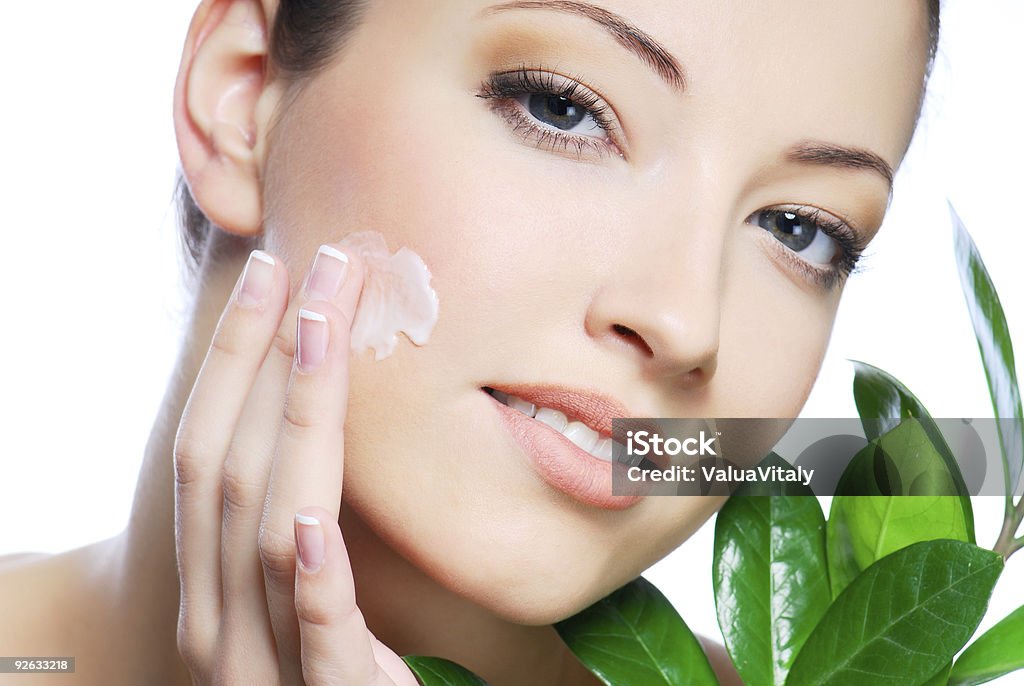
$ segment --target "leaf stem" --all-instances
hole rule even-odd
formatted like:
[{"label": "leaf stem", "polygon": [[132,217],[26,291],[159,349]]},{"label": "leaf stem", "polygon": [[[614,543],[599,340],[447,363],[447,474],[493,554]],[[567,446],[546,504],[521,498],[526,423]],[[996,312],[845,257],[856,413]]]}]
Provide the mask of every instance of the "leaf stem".
[{"label": "leaf stem", "polygon": [[1007,506],[1001,531],[993,550],[1001,555],[1005,561],[1015,552],[1024,546],[1024,538],[1014,538],[1024,518],[1024,498],[1023,496],[1014,507],[1012,496],[1008,495],[1006,502]]}]

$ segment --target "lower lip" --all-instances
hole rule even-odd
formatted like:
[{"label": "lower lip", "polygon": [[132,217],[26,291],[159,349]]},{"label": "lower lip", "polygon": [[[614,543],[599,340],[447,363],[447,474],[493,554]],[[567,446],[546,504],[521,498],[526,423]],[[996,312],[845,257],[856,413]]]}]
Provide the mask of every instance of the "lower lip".
[{"label": "lower lip", "polygon": [[[612,495],[612,480],[613,470],[622,470],[624,478],[626,467],[602,460],[581,449],[558,431],[496,400],[482,390],[497,408],[500,416],[512,435],[530,459],[532,465],[548,484],[585,504],[609,510],[622,510],[637,504],[643,497],[642,492],[634,495]],[[642,484],[637,484],[637,491],[643,491]]]}]

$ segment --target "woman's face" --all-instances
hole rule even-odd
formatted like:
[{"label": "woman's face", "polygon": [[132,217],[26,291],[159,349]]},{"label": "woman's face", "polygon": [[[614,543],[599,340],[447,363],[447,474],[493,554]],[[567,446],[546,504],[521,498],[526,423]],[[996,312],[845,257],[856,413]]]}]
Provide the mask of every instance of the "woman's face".
[{"label": "woman's face", "polygon": [[[359,230],[380,230],[394,249],[406,245],[424,257],[440,301],[440,317],[429,344],[418,348],[404,340],[393,356],[376,363],[371,351],[353,358],[344,499],[384,540],[440,582],[504,617],[523,623],[548,623],[574,613],[641,572],[681,543],[722,503],[714,498],[649,497],[626,509],[606,509],[579,502],[543,479],[484,387],[563,386],[612,398],[637,417],[796,417],[807,398],[822,360],[841,293],[844,251],[872,239],[882,221],[891,188],[882,168],[898,166],[913,131],[925,65],[927,22],[925,2],[872,3],[805,0],[599,1],[605,13],[581,2],[371,1],[343,51],[285,105],[267,141],[263,172],[267,248],[286,259],[296,285],[318,246]],[[615,24],[608,11],[629,21],[636,32]],[[803,221],[782,211],[819,212]],[[829,149],[835,145],[869,154],[851,155]],[[658,45],[679,64],[673,72]]]}]

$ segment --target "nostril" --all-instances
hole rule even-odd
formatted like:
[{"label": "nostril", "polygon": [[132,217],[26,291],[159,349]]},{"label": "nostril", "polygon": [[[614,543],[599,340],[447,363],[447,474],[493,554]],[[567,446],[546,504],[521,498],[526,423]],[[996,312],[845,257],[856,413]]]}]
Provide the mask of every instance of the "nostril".
[{"label": "nostril", "polygon": [[649,356],[653,356],[653,351],[643,338],[634,330],[621,324],[614,324],[612,328],[616,333],[625,338],[634,341]]},{"label": "nostril", "polygon": [[621,335],[629,337],[638,336],[635,331],[625,326],[618,324],[614,324],[613,327],[614,330]]}]

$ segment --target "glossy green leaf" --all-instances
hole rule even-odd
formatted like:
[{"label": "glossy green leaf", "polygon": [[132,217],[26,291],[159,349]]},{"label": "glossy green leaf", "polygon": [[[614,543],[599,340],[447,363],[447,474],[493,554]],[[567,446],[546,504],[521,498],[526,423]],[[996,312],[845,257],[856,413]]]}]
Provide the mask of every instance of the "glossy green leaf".
[{"label": "glossy green leaf", "polygon": [[994,553],[965,542],[939,540],[913,544],[881,559],[856,578],[833,602],[798,654],[787,681],[787,686],[918,686],[922,675],[933,675],[947,663],[972,635],[984,613],[993,588],[1003,567],[1002,557]]},{"label": "glossy green leaf", "polygon": [[853,389],[855,403],[868,440],[876,438],[897,426],[902,419],[914,417],[919,419],[930,416],[924,406],[904,384],[882,369],[861,361],[849,360],[854,364],[855,373]]},{"label": "glossy green leaf", "polygon": [[944,459],[921,422],[914,418],[907,418],[883,435],[874,439],[852,459],[837,484],[836,493],[843,495],[944,495],[957,496],[961,495],[948,462]]},{"label": "glossy green leaf", "polygon": [[772,496],[743,496],[742,489],[728,501],[717,516],[714,547],[713,577],[718,618],[727,647],[739,673],[748,686],[781,686],[799,650],[830,602],[825,550],[825,522],[818,500],[807,487],[802,495]]},{"label": "glossy green leaf", "polygon": [[911,544],[926,540],[949,539],[972,543],[967,528],[967,515],[963,512],[960,498],[948,496],[846,496],[838,495],[833,498],[827,526],[828,565],[833,597],[838,596],[855,577],[879,559]]},{"label": "glossy green leaf", "polygon": [[1017,420],[999,422],[999,434],[1003,458],[1005,490],[1007,494],[1015,493],[1024,463],[1024,442],[1021,431],[1024,416],[1010,335],[998,295],[977,248],[952,205],[950,205],[955,237],[955,250],[962,288],[965,296],[982,360],[996,417]]},{"label": "glossy green leaf", "polygon": [[955,663],[949,681],[950,686],[970,686],[983,683],[1020,669],[1024,669],[1024,605],[1003,619],[970,645]]},{"label": "glossy green leaf", "polygon": [[717,686],[718,681],[699,642],[665,596],[643,577],[639,577],[576,615],[554,625],[561,638],[588,669],[608,686]]},{"label": "glossy green leaf", "polygon": [[947,683],[952,663],[948,663],[932,677],[920,686],[947,686]]},{"label": "glossy green leaf", "polygon": [[468,670],[453,662],[442,658],[423,656],[403,656],[403,660],[419,680],[423,686],[486,686],[486,682]]},{"label": "glossy green leaf", "polygon": [[924,406],[906,386],[887,372],[864,362],[852,361],[855,368],[855,376],[853,386],[854,397],[865,435],[870,440],[876,439],[896,427],[903,420],[916,417],[935,449],[947,467],[961,501],[961,506],[965,513],[970,541],[974,542],[973,510],[969,491],[963,478],[959,464],[941,431]]}]

